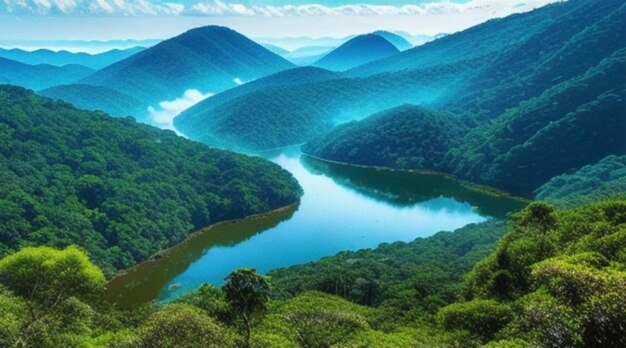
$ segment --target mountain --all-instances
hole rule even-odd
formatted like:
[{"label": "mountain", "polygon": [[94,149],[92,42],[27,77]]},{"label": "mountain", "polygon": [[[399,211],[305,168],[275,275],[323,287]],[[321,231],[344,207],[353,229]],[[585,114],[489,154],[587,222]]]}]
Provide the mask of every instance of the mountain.
[{"label": "mountain", "polygon": [[114,90],[105,87],[82,84],[69,84],[56,86],[40,91],[37,94],[47,97],[68,102],[81,109],[96,111],[102,111],[113,116],[129,116],[141,114],[145,112],[145,108],[140,101],[130,96]]},{"label": "mountain", "polygon": [[382,37],[391,43],[400,51],[404,51],[414,47],[407,39],[406,39],[400,35],[387,31],[376,31],[371,34],[377,35]]},{"label": "mountain", "polygon": [[[451,143],[438,143],[423,137],[434,134],[421,128],[437,124],[431,120],[420,121],[398,117],[380,117],[387,113],[393,115],[394,110],[369,117],[358,123],[338,127],[327,135],[303,147],[304,151],[321,158],[352,163],[378,165],[402,168],[437,170],[452,173],[475,182],[484,183],[519,194],[531,195],[534,190],[553,177],[596,162],[609,155],[626,155],[626,143],[623,139],[626,132],[626,118],[623,113],[626,108],[626,48],[617,51],[580,76],[555,85],[537,97],[522,101],[517,106],[508,109],[492,121],[467,129]],[[402,156],[411,151],[420,159],[424,156],[434,161],[398,161],[398,156]],[[447,151],[444,157],[441,151]]]},{"label": "mountain", "polygon": [[299,65],[310,65],[317,61],[334,49],[337,48],[332,46],[305,46],[288,53],[284,57],[293,63]]},{"label": "mountain", "polygon": [[123,93],[141,101],[146,106],[157,106],[159,102],[179,98],[187,89],[197,89],[204,93],[216,93],[238,85],[238,81],[249,81],[273,73],[293,67],[289,62],[242,35],[227,28],[215,26],[209,26],[190,30],[178,36],[160,43],[119,62],[113,64],[81,80],[80,83],[104,87]]},{"label": "mountain", "polygon": [[82,52],[75,53],[63,50],[58,51],[54,51],[46,49],[40,49],[32,51],[28,51],[20,49],[0,49],[0,57],[1,57],[32,65],[39,64],[46,64],[60,66],[71,64],[76,64],[85,66],[94,69],[99,69],[126,58],[145,49],[141,46],[122,50],[115,49],[96,54],[90,54]]},{"label": "mountain", "polygon": [[45,64],[31,65],[4,58],[0,58],[0,81],[9,84],[25,87],[30,89],[39,90],[62,84],[71,83],[84,77],[92,73],[92,69],[79,65],[66,65],[61,67]]},{"label": "mountain", "polygon": [[[220,145],[220,139],[228,139],[227,144],[240,143],[249,148],[260,149],[297,144],[322,135],[335,125],[407,103],[420,105],[430,110],[450,112],[469,129],[458,143],[448,152],[440,165],[429,169],[451,173],[465,179],[494,186],[514,193],[531,196],[534,190],[554,176],[594,163],[611,154],[624,154],[624,122],[619,110],[623,108],[624,83],[623,52],[626,48],[626,29],[622,20],[626,14],[626,4],[617,0],[599,2],[588,0],[570,0],[549,5],[533,11],[487,22],[478,26],[343,73],[341,78],[292,86],[288,88],[272,87],[255,91],[217,107],[203,118],[212,120],[206,131],[216,138],[211,142]],[[202,134],[203,121],[197,121],[195,134]],[[364,150],[369,146],[364,143],[359,147]],[[390,149],[391,154],[403,149]]]},{"label": "mountain", "polygon": [[264,212],[298,202],[300,189],[294,178],[280,167],[265,160],[212,149],[177,136],[172,132],[136,123],[131,119],[113,118],[100,112],[82,111],[64,102],[50,100],[18,87],[0,86],[0,173],[3,183],[0,187],[1,218],[0,256],[28,245],[46,245],[59,248],[75,244],[88,251],[93,260],[109,274],[147,259],[152,254],[180,242],[192,232],[215,222]]},{"label": "mountain", "polygon": [[192,136],[197,139],[201,139],[207,143],[211,143],[211,139],[216,137],[210,133],[214,133],[219,126],[220,119],[213,114],[221,105],[231,103],[237,103],[238,98],[252,94],[256,91],[266,88],[273,87],[289,88],[291,86],[306,83],[313,83],[337,78],[337,74],[333,72],[319,68],[313,67],[301,67],[283,71],[245,84],[231,89],[206,99],[184,111],[174,119],[174,124],[177,130],[188,136]]},{"label": "mountain", "polygon": [[441,112],[435,112],[411,105],[403,105],[368,117],[360,121],[354,121],[340,125],[319,139],[308,142],[302,147],[302,151],[318,157],[335,161],[362,165],[404,168],[433,168],[440,164],[447,151],[454,145],[458,143],[466,128],[461,122],[452,115]]},{"label": "mountain", "polygon": [[269,44],[263,44],[261,45],[270,51],[282,57],[283,57],[291,52],[287,50],[275,45]]},{"label": "mountain", "polygon": [[[404,104],[422,105],[433,109],[447,106],[438,104],[438,100],[453,94],[457,86],[473,77],[500,53],[508,48],[522,43],[545,26],[558,19],[563,6],[571,6],[572,2],[544,7],[538,10],[497,20],[492,20],[473,28],[451,35],[343,73],[340,78],[317,83],[297,85],[287,88],[273,87],[269,90],[253,92],[221,107],[218,114],[214,112],[203,114],[202,119],[193,121],[198,127],[193,131],[198,134],[211,133],[216,129],[209,127],[202,131],[204,122],[213,124],[218,123],[237,125],[232,129],[225,125],[212,138],[228,138],[228,143],[245,143],[248,148],[259,149],[286,146],[304,142],[322,134],[338,123],[363,118],[373,113]],[[309,130],[299,129],[303,122],[309,126]],[[275,124],[275,128],[265,127],[264,124]],[[254,132],[246,125],[255,124]],[[276,134],[280,134],[280,138],[271,138]],[[213,145],[218,145],[219,141],[211,141]],[[207,141],[206,137],[197,140]],[[244,133],[247,139],[241,139]],[[255,107],[246,108],[247,104]]]},{"label": "mountain", "polygon": [[332,51],[312,65],[320,67],[330,70],[337,71],[343,71],[377,60],[391,56],[399,52],[399,49],[381,35],[373,34],[361,35],[351,39],[347,42]]},{"label": "mountain", "polygon": [[626,192],[626,155],[618,156],[610,155],[595,163],[584,166],[574,173],[569,173],[554,177],[535,191],[536,199],[543,200],[565,207],[571,207],[618,195],[622,193]]}]

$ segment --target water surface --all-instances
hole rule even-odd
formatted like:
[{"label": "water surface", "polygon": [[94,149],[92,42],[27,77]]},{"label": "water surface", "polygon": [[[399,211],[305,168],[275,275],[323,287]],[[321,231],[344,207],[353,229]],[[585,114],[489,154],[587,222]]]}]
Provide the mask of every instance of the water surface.
[{"label": "water surface", "polygon": [[180,244],[156,260],[139,265],[126,274],[111,280],[108,294],[123,306],[155,299],[167,301],[196,288],[205,281],[220,287],[225,276],[236,268],[251,267],[264,274],[271,269],[314,261],[341,251],[375,247],[382,242],[411,241],[418,237],[426,237],[443,230],[451,230],[494,217],[503,217],[507,212],[521,208],[525,202],[508,197],[479,190],[446,176],[350,166],[325,162],[300,155],[297,151],[287,151],[272,157],[273,161],[292,173],[304,190],[300,204],[274,213],[215,226]]}]

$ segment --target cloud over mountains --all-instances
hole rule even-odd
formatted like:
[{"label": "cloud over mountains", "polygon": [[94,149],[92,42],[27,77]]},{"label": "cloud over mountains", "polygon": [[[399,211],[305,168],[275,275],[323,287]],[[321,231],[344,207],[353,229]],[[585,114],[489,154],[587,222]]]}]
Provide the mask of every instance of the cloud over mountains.
[{"label": "cloud over mountains", "polygon": [[496,15],[505,15],[515,12],[526,11],[556,1],[552,0],[474,0],[464,3],[457,3],[446,0],[434,0],[430,3],[410,5],[378,5],[363,3],[357,3],[348,5],[332,6],[313,3],[308,4],[273,6],[275,5],[247,5],[236,1],[214,0],[208,0],[193,2],[183,0],[167,2],[162,2],[155,0],[3,0],[0,4],[0,15],[46,15],[69,16],[197,16],[230,17],[300,17],[323,16],[404,16],[450,14],[476,10],[491,10]]}]

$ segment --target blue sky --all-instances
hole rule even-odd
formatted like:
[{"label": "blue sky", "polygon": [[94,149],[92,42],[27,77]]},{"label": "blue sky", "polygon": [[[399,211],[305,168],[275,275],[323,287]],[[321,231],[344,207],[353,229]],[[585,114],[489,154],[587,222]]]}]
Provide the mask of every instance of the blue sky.
[{"label": "blue sky", "polygon": [[74,40],[161,39],[170,37],[193,27],[214,24],[228,26],[252,37],[293,37],[298,36],[321,37],[326,36],[339,37],[378,30],[403,31],[413,34],[432,35],[459,31],[493,18],[530,10],[558,0],[312,0],[0,0],[0,46],[36,40]]}]

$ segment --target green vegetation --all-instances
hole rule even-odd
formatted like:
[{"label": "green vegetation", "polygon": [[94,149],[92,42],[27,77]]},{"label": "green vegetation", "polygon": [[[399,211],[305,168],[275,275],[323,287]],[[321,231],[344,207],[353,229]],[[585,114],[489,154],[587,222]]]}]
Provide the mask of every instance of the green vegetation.
[{"label": "green vegetation", "polygon": [[404,105],[371,116],[361,121],[355,121],[341,125],[320,139],[312,141],[301,148],[304,153],[312,153],[316,156],[346,163],[407,169],[408,168],[438,168],[446,152],[459,141],[464,132],[465,126],[451,115],[445,113],[428,111],[422,108],[410,105]]},{"label": "green vegetation", "polygon": [[626,193],[626,156],[608,156],[597,163],[590,165],[584,167],[574,173],[561,175],[553,178],[548,182],[540,187],[536,192],[536,198],[549,201],[560,206],[569,207],[578,205],[611,196]]},{"label": "green vegetation", "polygon": [[137,124],[132,119],[114,119],[104,114],[78,110],[65,103],[39,97],[28,91],[15,87],[0,87],[0,177],[3,183],[0,189],[0,256],[30,245],[44,245],[59,247],[77,244],[89,252],[92,258],[108,275],[144,260],[154,253],[181,241],[191,232],[214,222],[268,211],[296,202],[301,191],[291,174],[264,160],[210,149],[177,136],[173,133]]},{"label": "green vegetation", "polygon": [[354,252],[342,252],[332,257],[327,257],[315,262],[272,271],[269,274],[272,285],[272,293],[275,298],[287,298],[306,291],[316,290],[339,296],[356,303],[379,308],[377,321],[379,325],[385,326],[389,320],[408,323],[422,318],[431,314],[444,305],[453,301],[460,295],[464,276],[476,262],[489,254],[496,242],[506,232],[506,224],[501,221],[494,221],[465,227],[453,232],[441,232],[427,238],[421,238],[409,243],[398,242],[390,244],[382,244],[375,249],[367,249]]},{"label": "green vegetation", "polygon": [[[215,26],[208,26],[190,30],[176,37],[169,39],[118,62],[108,66],[79,81],[79,83],[105,87],[132,97],[142,102],[145,110],[150,105],[156,107],[160,101],[178,99],[188,89],[197,89],[204,93],[217,93],[238,86],[234,79],[238,78],[242,81],[248,81],[294,67],[291,63],[231,29]],[[139,119],[145,115],[133,115]]]},{"label": "green vegetation", "polygon": [[313,67],[299,67],[284,71],[246,83],[236,88],[229,89],[203,101],[186,110],[176,117],[174,121],[177,128],[186,133],[197,134],[198,137],[209,137],[208,132],[206,132],[206,124],[208,121],[205,116],[219,106],[250,93],[269,87],[276,86],[292,86],[305,83],[316,82],[337,78],[337,74],[333,72],[319,68]]},{"label": "green vegetation", "polygon": [[[531,12],[490,21],[470,29],[346,72],[339,78],[287,86],[271,86],[241,94],[236,98],[213,103],[210,108],[198,106],[191,115],[184,113],[175,123],[187,136],[212,145],[254,151],[313,141],[304,151],[314,156],[352,163],[370,162],[398,168],[427,169],[449,173],[467,180],[526,196],[554,177],[596,162],[607,156],[626,154],[626,144],[622,139],[626,131],[626,121],[624,117],[626,85],[626,28],[623,24],[626,8],[623,1],[572,0],[546,6]],[[365,126],[373,121],[331,129],[342,122],[362,119],[369,115],[383,110],[387,113],[400,112],[395,108],[406,103],[420,105],[433,114],[450,113],[447,124],[458,123],[460,134],[443,127],[432,137],[421,132],[429,130],[431,119],[406,118],[403,123],[390,116],[384,121],[379,113],[373,118],[378,122],[377,129]]]},{"label": "green vegetation", "polygon": [[[493,249],[494,242],[507,227],[502,221],[467,227],[453,233],[445,232],[409,243],[382,244],[378,249],[339,254],[316,263],[274,271],[270,279],[274,289],[269,289],[267,279],[248,269],[235,271],[228,276],[223,289],[205,285],[170,304],[149,304],[122,311],[102,302],[100,296],[104,282],[104,276],[77,247],[55,250],[46,247],[25,249],[0,260],[0,344],[9,347],[33,346],[42,347],[322,347],[477,347],[624,346],[626,283],[626,200],[612,199],[560,211],[547,203],[535,202],[515,215],[505,234]],[[245,315],[257,313],[250,326],[244,325]],[[269,290],[279,298],[268,301]]]},{"label": "green vegetation", "polygon": [[96,111],[102,111],[113,116],[123,116],[142,115],[147,110],[140,101],[130,96],[104,87],[81,84],[70,84],[68,85],[59,85],[38,92],[38,94],[49,98],[62,100],[70,103],[76,107],[82,109]]}]

